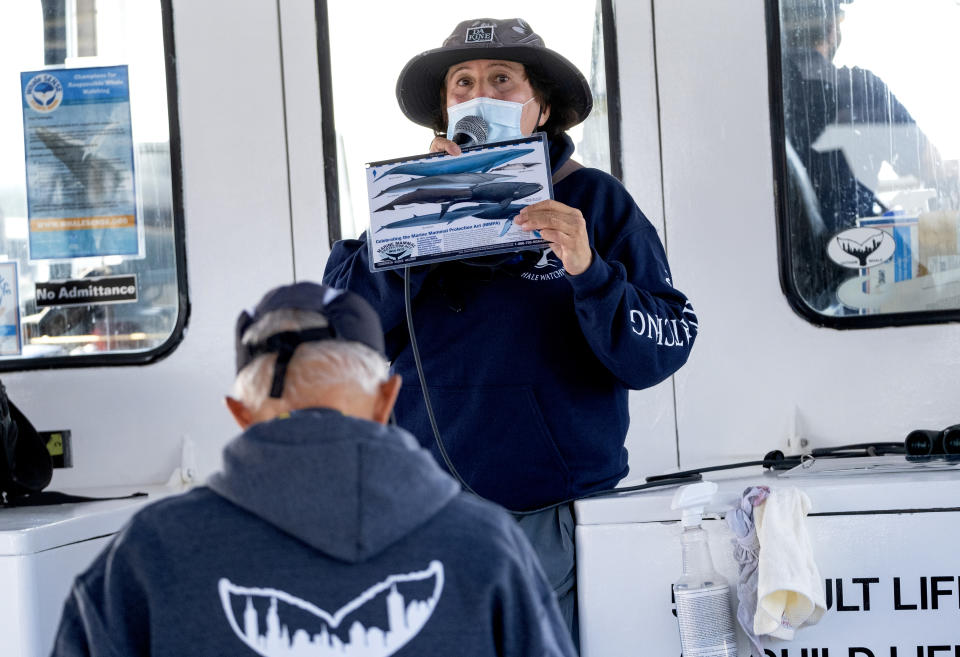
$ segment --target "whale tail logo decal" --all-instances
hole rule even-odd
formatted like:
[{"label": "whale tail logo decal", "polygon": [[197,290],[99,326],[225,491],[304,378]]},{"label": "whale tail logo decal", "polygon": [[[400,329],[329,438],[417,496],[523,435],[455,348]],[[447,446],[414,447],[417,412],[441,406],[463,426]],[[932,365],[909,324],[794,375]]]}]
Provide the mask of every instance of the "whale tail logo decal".
[{"label": "whale tail logo decal", "polygon": [[883,240],[883,234],[878,231],[878,234],[871,236],[862,242],[851,239],[838,236],[836,239],[842,251],[857,258],[861,267],[866,267],[869,256],[873,254],[880,246]]},{"label": "whale tail logo decal", "polygon": [[535,265],[536,268],[540,269],[551,265],[551,261],[550,257],[558,258],[557,257],[552,250],[552,247],[548,247],[542,251],[541,257]]},{"label": "whale tail logo decal", "polygon": [[432,561],[425,570],[390,576],[366,590],[332,614],[308,602],[277,589],[241,587],[222,577],[218,583],[219,594],[226,618],[237,637],[255,653],[264,657],[310,656],[387,657],[394,654],[418,634],[430,619],[443,591],[444,573],[442,562]]}]

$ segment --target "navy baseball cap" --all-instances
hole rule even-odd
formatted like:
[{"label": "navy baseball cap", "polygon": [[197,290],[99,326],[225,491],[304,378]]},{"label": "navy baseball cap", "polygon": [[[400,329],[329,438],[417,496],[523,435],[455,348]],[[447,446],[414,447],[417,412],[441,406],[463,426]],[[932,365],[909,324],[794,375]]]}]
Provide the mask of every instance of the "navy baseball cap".
[{"label": "navy baseball cap", "polygon": [[[236,369],[238,373],[257,356],[267,353],[277,353],[270,397],[281,398],[287,367],[297,347],[303,343],[332,339],[346,341],[359,342],[385,357],[384,337],[378,314],[366,300],[354,293],[311,282],[302,282],[278,287],[266,293],[251,313],[242,310],[237,320],[235,335]],[[282,309],[302,310],[321,314],[329,322],[326,327],[280,332],[258,342],[244,344],[243,337],[250,327],[268,313]]]}]

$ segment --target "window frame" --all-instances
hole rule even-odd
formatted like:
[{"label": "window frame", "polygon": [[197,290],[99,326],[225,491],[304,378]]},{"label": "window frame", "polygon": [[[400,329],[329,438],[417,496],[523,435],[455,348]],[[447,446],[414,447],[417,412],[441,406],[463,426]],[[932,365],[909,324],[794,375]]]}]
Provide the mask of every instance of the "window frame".
[{"label": "window frame", "polygon": [[183,205],[182,164],[176,74],[176,55],[174,39],[172,0],[158,0],[160,4],[164,52],[165,83],[167,99],[171,184],[171,195],[178,306],[177,317],[170,335],[163,343],[149,350],[133,352],[119,352],[87,355],[0,359],[0,372],[91,367],[145,365],[159,361],[172,353],[182,340],[189,319],[190,309],[186,268],[185,227]]},{"label": "window frame", "polygon": [[868,329],[889,327],[936,324],[960,321],[960,308],[949,310],[922,310],[909,312],[838,316],[824,315],[807,305],[798,291],[790,259],[792,248],[789,224],[787,190],[788,167],[785,143],[786,137],[781,59],[780,0],[765,0],[771,143],[779,277],[782,290],[792,310],[808,322],[816,326],[840,330]]},{"label": "window frame", "polygon": [[[327,212],[328,239],[331,247],[342,238],[339,193],[339,173],[336,143],[336,127],[333,106],[333,94],[327,0],[315,0],[314,6],[316,23],[319,79],[321,106],[321,128],[324,170],[324,183]],[[608,132],[611,174],[622,182],[621,100],[619,90],[619,74],[617,37],[613,0],[600,0],[601,10],[607,102]]]}]

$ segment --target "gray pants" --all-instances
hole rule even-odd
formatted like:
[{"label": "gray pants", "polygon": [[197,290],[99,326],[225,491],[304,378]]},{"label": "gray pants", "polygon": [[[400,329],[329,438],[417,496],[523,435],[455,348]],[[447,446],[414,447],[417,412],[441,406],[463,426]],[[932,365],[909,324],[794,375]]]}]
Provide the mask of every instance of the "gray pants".
[{"label": "gray pants", "polygon": [[575,556],[573,504],[569,503],[529,515],[515,515],[516,520],[537,554],[548,581],[555,593],[565,622],[570,631],[575,646],[579,649],[576,578],[576,561]]}]

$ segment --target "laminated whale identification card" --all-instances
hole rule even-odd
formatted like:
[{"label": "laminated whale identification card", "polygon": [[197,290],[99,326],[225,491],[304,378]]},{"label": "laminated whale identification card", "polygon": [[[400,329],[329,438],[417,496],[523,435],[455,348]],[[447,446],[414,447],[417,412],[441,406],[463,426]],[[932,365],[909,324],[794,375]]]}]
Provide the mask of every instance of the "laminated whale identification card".
[{"label": "laminated whale identification card", "polygon": [[546,136],[538,133],[530,137],[466,148],[460,156],[436,153],[367,164],[366,173],[371,217],[368,238],[370,269],[375,271],[540,247],[546,243],[536,231],[524,231],[513,224],[513,219],[524,206],[554,197]]}]

